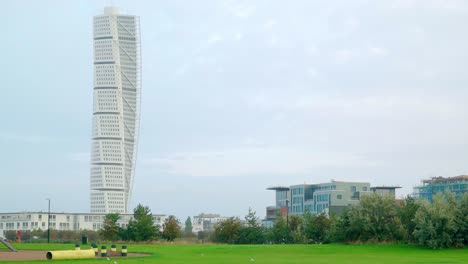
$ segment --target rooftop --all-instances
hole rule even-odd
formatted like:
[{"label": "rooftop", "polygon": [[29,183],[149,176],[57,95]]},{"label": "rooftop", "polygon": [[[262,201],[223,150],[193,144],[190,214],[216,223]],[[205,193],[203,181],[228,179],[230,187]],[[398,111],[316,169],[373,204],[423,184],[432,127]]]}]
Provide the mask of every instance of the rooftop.
[{"label": "rooftop", "polygon": [[436,177],[431,177],[431,179],[421,181],[425,184],[445,184],[459,182],[464,181],[468,181],[468,175],[458,175],[460,176],[448,177],[444,177],[440,176]]},{"label": "rooftop", "polygon": [[273,187],[268,187],[267,190],[283,191],[289,191],[290,188],[285,186],[271,186]]}]

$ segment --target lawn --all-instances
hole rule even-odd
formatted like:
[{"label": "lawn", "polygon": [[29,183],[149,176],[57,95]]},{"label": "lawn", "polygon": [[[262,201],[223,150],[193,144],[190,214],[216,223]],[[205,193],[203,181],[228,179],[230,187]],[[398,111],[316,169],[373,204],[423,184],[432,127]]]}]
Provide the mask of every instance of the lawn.
[{"label": "lawn", "polygon": [[[286,264],[317,263],[349,263],[353,264],[362,263],[389,263],[393,264],[402,263],[468,263],[468,249],[455,249],[433,250],[423,248],[401,245],[341,245],[337,244],[325,245],[158,245],[129,245],[129,252],[148,253],[152,256],[135,258],[115,259],[119,264],[132,263],[149,263],[172,264],[201,263],[206,264],[213,263],[225,263],[229,264],[250,263]],[[16,249],[25,250],[74,249],[73,245],[54,244],[50,246],[46,244],[15,244]],[[58,260],[53,262],[64,263],[114,263],[114,260],[99,259],[93,260]],[[5,263],[30,263],[28,262],[1,262]],[[38,261],[29,261],[33,263]]]}]

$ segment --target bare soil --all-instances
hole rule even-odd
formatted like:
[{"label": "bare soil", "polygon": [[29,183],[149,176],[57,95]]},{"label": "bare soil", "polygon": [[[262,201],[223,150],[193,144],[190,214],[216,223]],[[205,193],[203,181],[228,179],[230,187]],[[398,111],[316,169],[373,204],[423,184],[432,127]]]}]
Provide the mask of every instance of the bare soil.
[{"label": "bare soil", "polygon": [[[46,255],[47,251],[22,250],[15,252],[0,250],[0,261],[10,261],[31,260],[46,260]],[[148,256],[148,254],[132,253],[128,253],[128,257],[133,257]],[[108,256],[110,258],[126,258],[114,253]],[[96,258],[101,258],[99,254]]]}]

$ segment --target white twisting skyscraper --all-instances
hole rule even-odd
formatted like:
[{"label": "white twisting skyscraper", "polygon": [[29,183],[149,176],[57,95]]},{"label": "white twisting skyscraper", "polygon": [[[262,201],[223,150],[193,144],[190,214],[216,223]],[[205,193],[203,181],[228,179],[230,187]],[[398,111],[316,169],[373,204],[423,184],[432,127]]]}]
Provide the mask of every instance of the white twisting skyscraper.
[{"label": "white twisting skyscraper", "polygon": [[94,16],[94,96],[90,183],[91,193],[91,213],[128,213],[135,170],[139,126],[141,79],[140,36],[139,17],[119,14],[118,10],[113,7],[105,7],[103,15]]}]

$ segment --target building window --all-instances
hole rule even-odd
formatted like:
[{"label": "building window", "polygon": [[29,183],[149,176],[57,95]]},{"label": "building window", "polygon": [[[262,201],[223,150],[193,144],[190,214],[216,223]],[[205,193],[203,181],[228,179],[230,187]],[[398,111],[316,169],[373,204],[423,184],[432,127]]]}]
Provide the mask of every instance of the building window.
[{"label": "building window", "polygon": [[356,186],[351,186],[351,190],[352,192],[356,192]]},{"label": "building window", "polygon": [[342,199],[342,195],[337,195],[337,199]]}]

